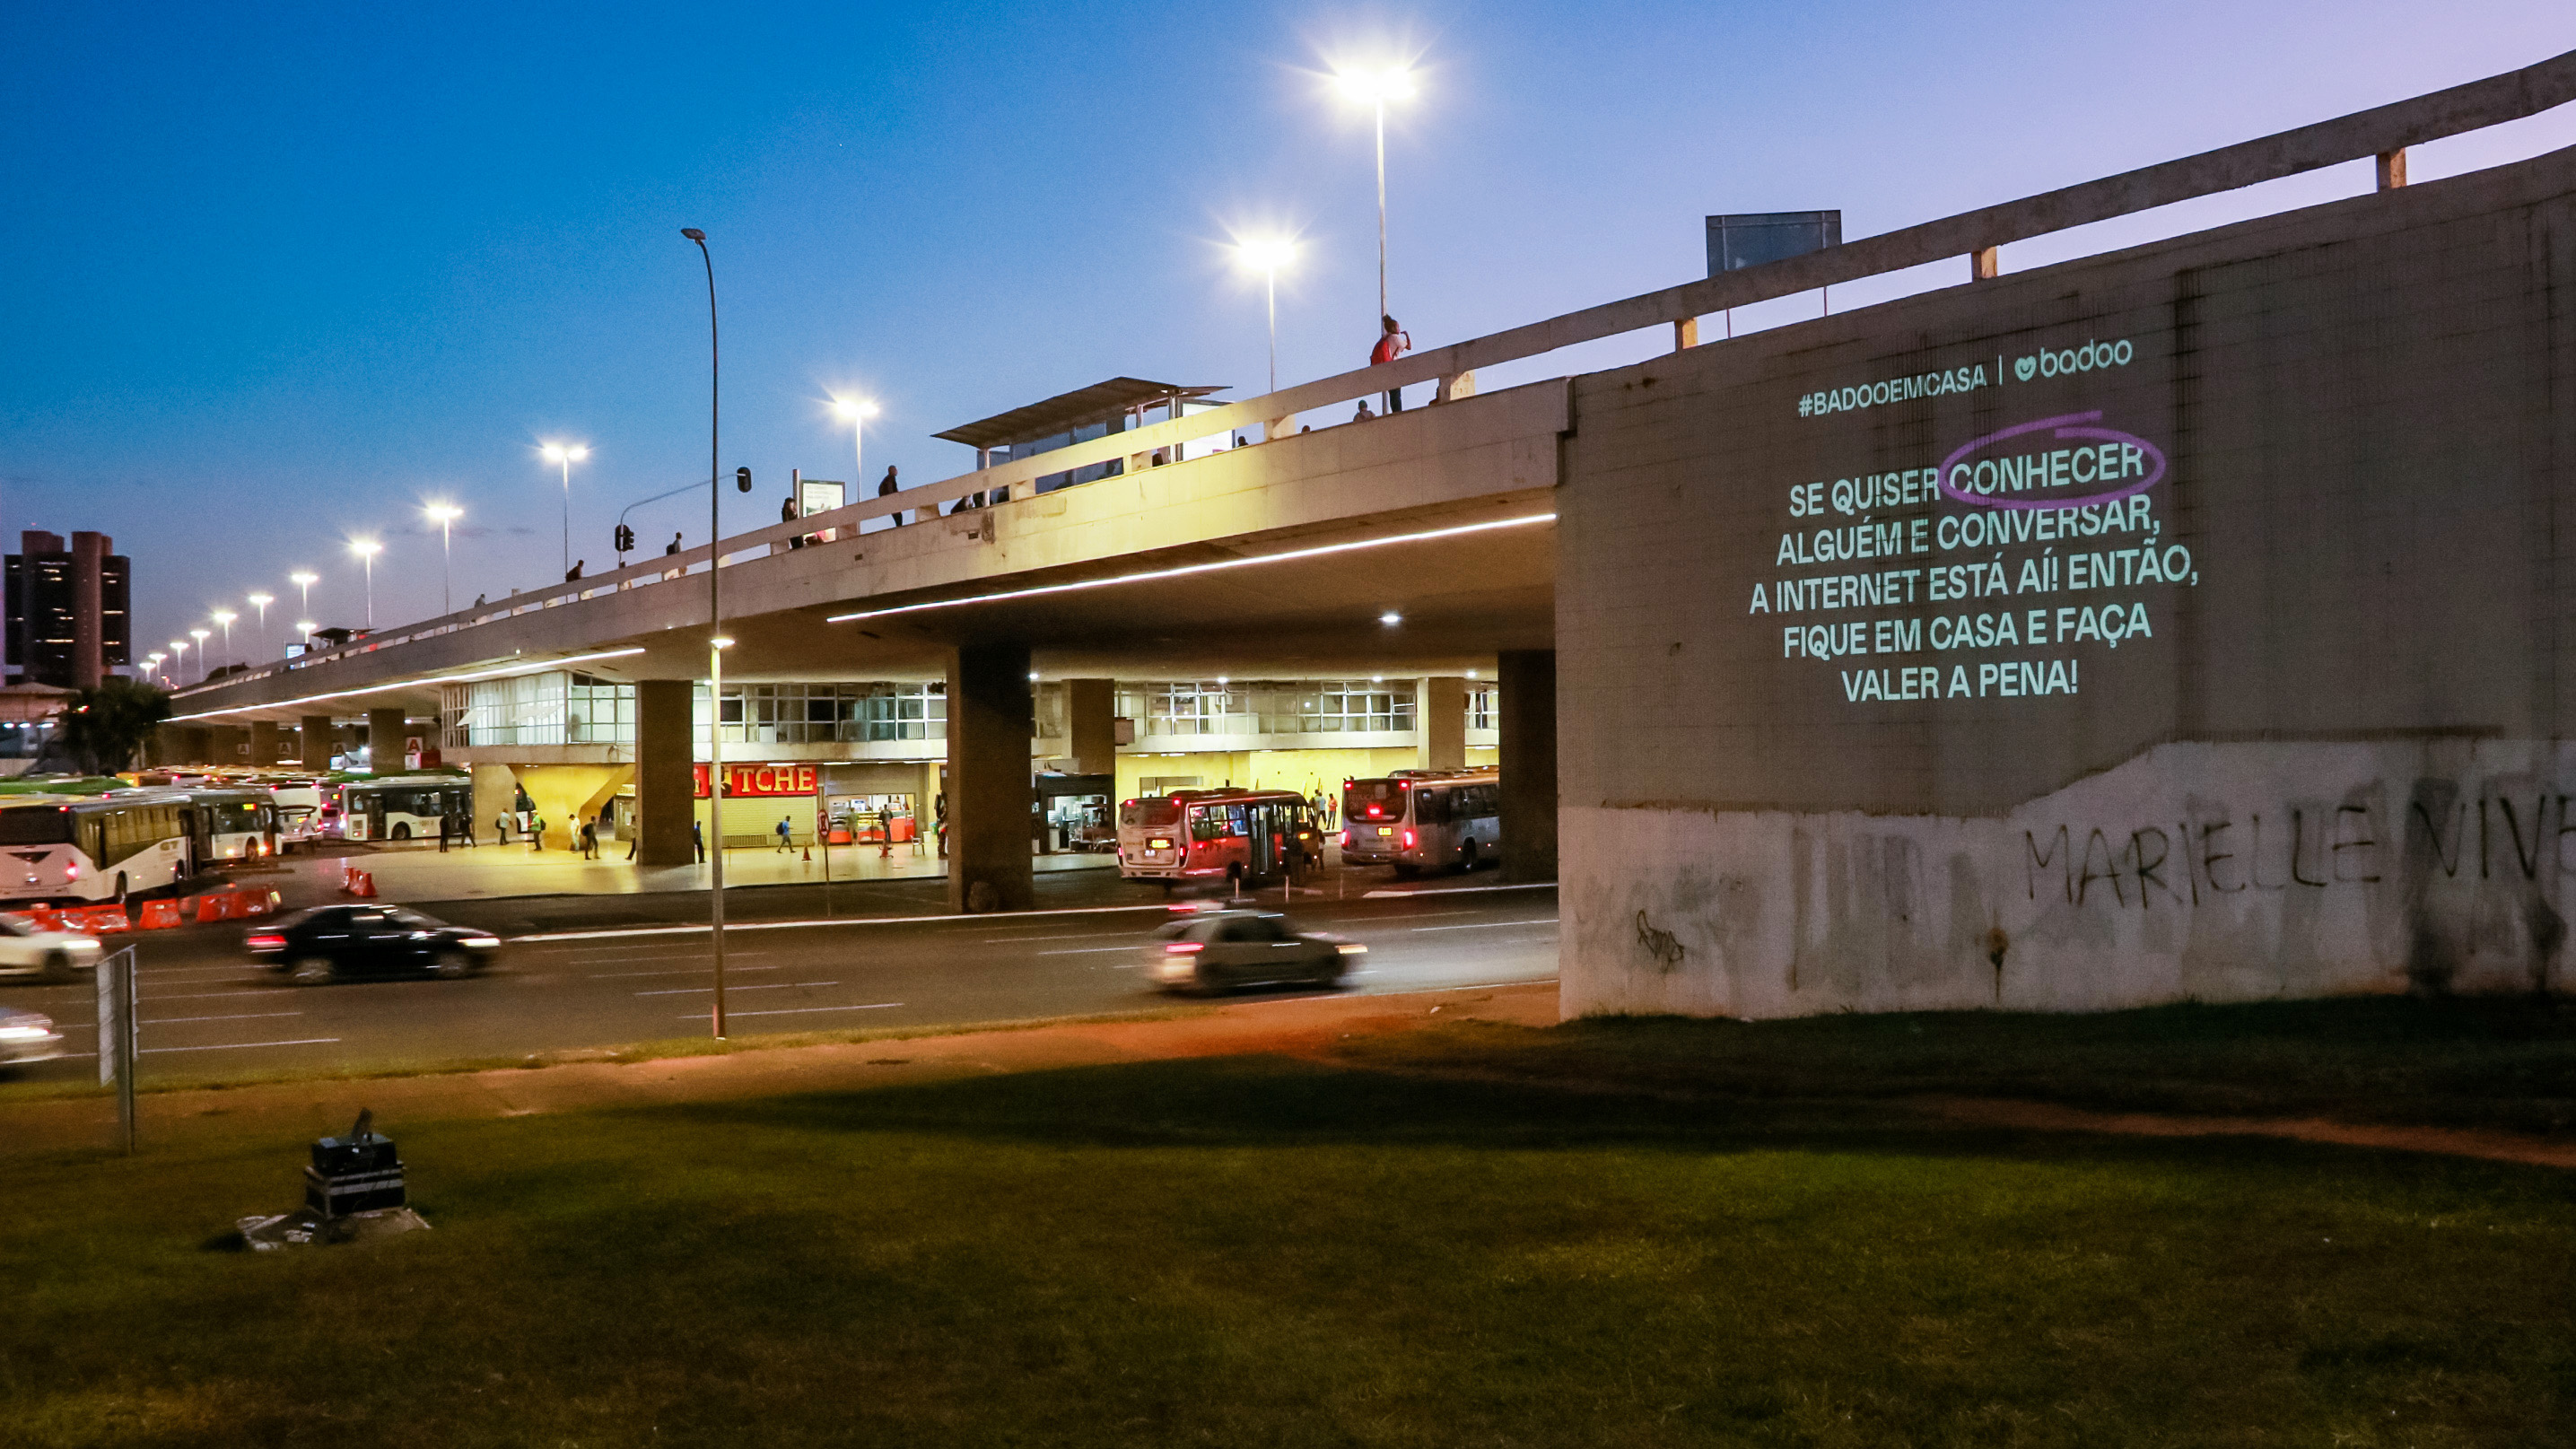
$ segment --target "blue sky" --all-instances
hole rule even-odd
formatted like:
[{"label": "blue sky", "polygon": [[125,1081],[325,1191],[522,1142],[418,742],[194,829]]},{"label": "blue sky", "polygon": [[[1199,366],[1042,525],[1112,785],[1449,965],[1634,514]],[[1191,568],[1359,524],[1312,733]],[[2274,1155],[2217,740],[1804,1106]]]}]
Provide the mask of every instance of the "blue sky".
[{"label": "blue sky", "polygon": [[[1335,60],[1413,59],[1422,93],[1389,121],[1394,309],[1421,343],[1452,340],[1702,275],[1704,213],[1840,206],[1851,238],[2495,73],[2576,47],[2576,7],[2559,4],[1772,4],[865,5],[296,7],[21,5],[0,63],[1,171],[11,203],[13,364],[0,384],[0,530],[102,528],[136,561],[138,640],[158,640],[310,566],[317,619],[355,624],[363,606],[349,537],[379,536],[378,623],[439,610],[438,538],[419,506],[446,497],[468,510],[454,550],[457,601],[555,578],[561,529],[557,481],[533,448],[559,436],[595,449],[574,474],[573,552],[603,568],[618,508],[704,475],[704,275],[679,226],[709,232],[725,309],[726,458],[759,480],[727,530],[774,520],[789,468],[846,480],[851,439],[821,405],[837,389],[878,398],[867,463],[928,482],[972,463],[933,431],[1119,373],[1261,390],[1261,296],[1222,250],[1231,229],[1295,231],[1306,249],[1279,298],[1283,383],[1361,364],[1376,304],[1368,123],[1323,83]],[[2366,165],[2007,251],[2007,266],[2367,187]],[[2576,115],[2558,114],[2420,154],[2419,179],[2576,142]],[[647,541],[702,534],[704,502],[679,499],[636,515]],[[1547,371],[1609,366],[1653,348],[1646,338],[1557,354]],[[1924,279],[1835,294],[1837,311]]]}]

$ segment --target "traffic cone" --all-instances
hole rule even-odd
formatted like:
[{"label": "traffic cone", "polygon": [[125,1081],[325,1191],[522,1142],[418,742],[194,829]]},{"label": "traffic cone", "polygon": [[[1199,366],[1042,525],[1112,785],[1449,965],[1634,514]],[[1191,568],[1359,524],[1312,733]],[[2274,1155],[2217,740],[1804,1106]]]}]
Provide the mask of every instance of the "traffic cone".
[{"label": "traffic cone", "polygon": [[810,843],[803,849],[803,863],[811,863],[813,858]]}]

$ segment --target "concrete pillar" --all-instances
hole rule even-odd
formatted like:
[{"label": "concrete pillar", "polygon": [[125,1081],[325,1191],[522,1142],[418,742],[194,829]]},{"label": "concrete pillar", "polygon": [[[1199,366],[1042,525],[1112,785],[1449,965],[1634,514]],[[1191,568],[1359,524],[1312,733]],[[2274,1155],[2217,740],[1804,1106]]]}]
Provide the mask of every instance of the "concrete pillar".
[{"label": "concrete pillar", "polygon": [[249,727],[251,751],[250,762],[263,767],[274,765],[279,757],[279,727],[274,721],[253,721]]},{"label": "concrete pillar", "polygon": [[1115,775],[1114,710],[1114,681],[1104,678],[1066,679],[1067,751],[1073,761],[1073,773],[1089,775]]},{"label": "concrete pillar", "polygon": [[370,708],[367,713],[372,772],[378,776],[401,773],[404,768],[405,743],[408,735],[404,710]]},{"label": "concrete pillar", "polygon": [[[497,842],[496,821],[514,810],[518,788],[515,772],[508,765],[478,762],[471,766],[471,827],[483,841]],[[521,839],[513,826],[513,839]]]},{"label": "concrete pillar", "polygon": [[236,725],[218,725],[209,729],[209,762],[218,765],[238,765],[246,763],[249,759],[246,749],[249,738],[248,732],[244,727]]},{"label": "concrete pillar", "polygon": [[1503,878],[1522,883],[1555,880],[1558,868],[1558,802],[1556,662],[1554,650],[1524,650],[1499,653],[1499,749]]},{"label": "concrete pillar", "polygon": [[300,721],[299,760],[303,769],[316,774],[329,771],[331,757],[336,750],[332,718],[327,715],[305,715]]},{"label": "concrete pillar", "polygon": [[206,726],[189,726],[181,730],[180,734],[182,762],[192,765],[203,765],[211,763],[213,754],[212,731]]},{"label": "concrete pillar", "polygon": [[1465,741],[1466,681],[1461,677],[1428,677],[1417,680],[1416,715],[1419,769],[1455,770],[1465,768]]},{"label": "concrete pillar", "polygon": [[956,647],[949,656],[946,690],[950,861],[948,872],[948,901],[951,911],[1025,910],[1034,904],[1029,817],[1032,794],[1030,746],[1034,725],[1033,697],[1028,676],[1030,653],[1024,644],[985,644]]},{"label": "concrete pillar", "polygon": [[642,680],[637,683],[637,732],[636,737],[638,824],[637,864],[648,867],[690,865],[696,860],[689,833],[694,816],[694,767],[693,680]]}]

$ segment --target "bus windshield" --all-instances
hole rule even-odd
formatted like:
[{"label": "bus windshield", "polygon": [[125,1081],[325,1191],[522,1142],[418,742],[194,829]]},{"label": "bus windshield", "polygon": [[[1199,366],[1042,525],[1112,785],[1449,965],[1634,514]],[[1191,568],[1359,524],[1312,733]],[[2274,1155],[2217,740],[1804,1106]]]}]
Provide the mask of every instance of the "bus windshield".
[{"label": "bus windshield", "polygon": [[60,806],[0,810],[0,845],[32,845],[69,843],[72,839],[70,811]]},{"label": "bus windshield", "polygon": [[1144,828],[1165,828],[1178,824],[1180,817],[1179,803],[1167,797],[1152,797],[1128,801],[1121,806],[1121,825]]},{"label": "bus windshield", "polygon": [[264,828],[261,816],[263,806],[255,802],[224,802],[209,806],[210,826],[213,832],[221,834],[259,832]]},{"label": "bus windshield", "polygon": [[1348,781],[1344,790],[1343,815],[1344,820],[1377,819],[1390,820],[1399,819],[1405,814],[1406,792],[1403,782],[1390,779]]}]

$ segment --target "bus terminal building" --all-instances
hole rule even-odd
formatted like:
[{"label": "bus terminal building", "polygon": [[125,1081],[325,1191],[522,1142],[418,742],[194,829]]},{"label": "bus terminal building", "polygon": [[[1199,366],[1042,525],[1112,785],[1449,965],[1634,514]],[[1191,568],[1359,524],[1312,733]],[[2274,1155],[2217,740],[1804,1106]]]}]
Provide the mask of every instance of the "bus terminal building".
[{"label": "bus terminal building", "polygon": [[[1031,768],[1062,760],[1129,793],[1237,767],[1161,740],[1259,739],[1260,784],[1334,783],[1360,751],[1493,750],[1508,871],[1560,881],[1563,1010],[1772,1016],[1849,1009],[2073,1009],[2347,993],[2563,989],[2576,819],[2576,149],[2408,185],[2411,147],[2576,100],[2576,55],[2448,92],[1709,278],[985,467],[923,496],[1019,495],[892,529],[878,500],[725,541],[726,681],[795,688],[852,767],[945,771],[955,903],[978,881],[1006,908],[1027,902]],[[390,707],[446,728],[446,690],[553,671],[632,686],[643,848],[664,852],[685,828],[690,728],[707,676],[705,549],[666,579],[667,559],[182,693],[182,726],[237,726]],[[2346,198],[2016,273],[2000,250],[2023,239],[2346,161],[2372,173]],[[1701,339],[1725,309],[1938,261],[1956,280],[1907,297],[1740,337]],[[1577,342],[1650,336],[1644,360],[1598,372],[1479,388],[1476,376]],[[839,737],[842,721],[902,720],[904,697],[941,707],[940,742]],[[1347,424],[1352,399],[1409,383],[1430,405]],[[1391,680],[1412,696],[1403,743],[1348,723],[1396,718]],[[1018,486],[1116,460],[1120,470],[1041,493]],[[1490,745],[1468,739],[1476,684],[1490,684]],[[1296,762],[1289,736],[1326,739],[1335,764]],[[836,540],[790,552],[771,545],[822,525]],[[1245,444],[1189,457],[1186,443],[1222,433]]]}]

